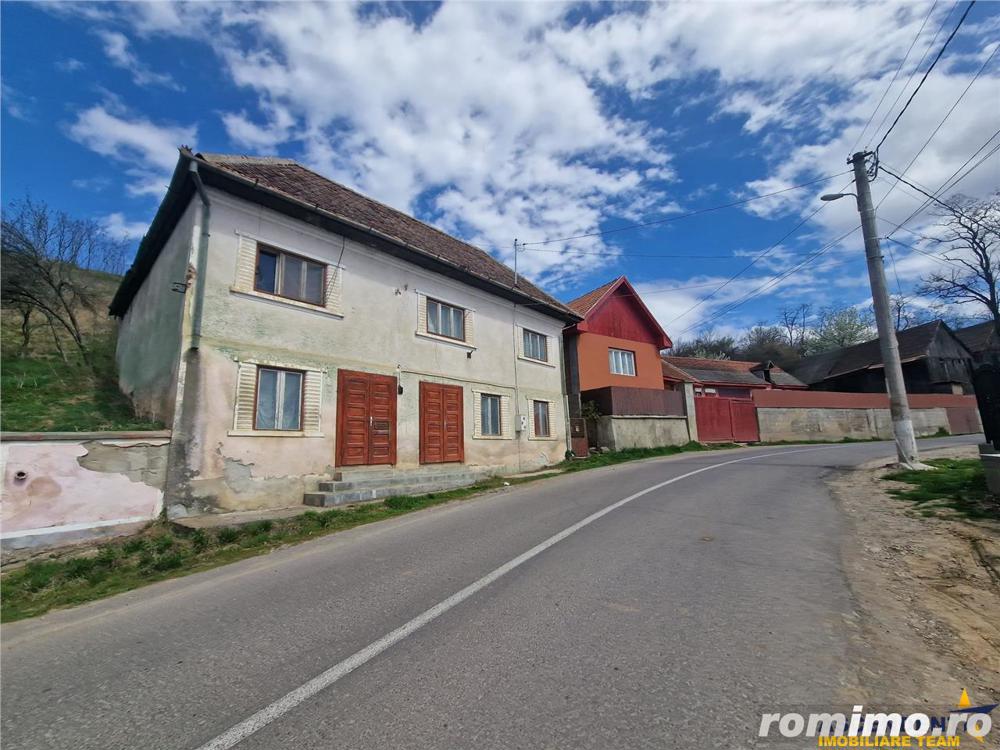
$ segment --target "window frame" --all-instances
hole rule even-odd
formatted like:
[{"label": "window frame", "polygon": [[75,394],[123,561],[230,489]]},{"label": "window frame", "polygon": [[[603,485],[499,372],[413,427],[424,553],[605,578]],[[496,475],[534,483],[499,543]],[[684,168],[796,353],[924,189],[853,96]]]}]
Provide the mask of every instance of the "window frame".
[{"label": "window frame", "polygon": [[[522,327],[522,349],[524,358],[537,362],[549,363],[549,357],[548,336],[537,331]],[[528,335],[540,338],[544,356],[543,358],[536,357],[529,353],[528,348]]]},{"label": "window frame", "polygon": [[[637,371],[635,351],[612,347],[608,347],[609,359],[609,369],[611,374],[627,377],[637,377]],[[615,370],[615,353],[628,354],[631,362],[631,372],[619,372]]]},{"label": "window frame", "polygon": [[[503,398],[500,394],[479,392],[480,402],[478,406],[480,418],[480,437],[495,438],[503,437]],[[488,399],[496,401],[496,432],[488,432],[486,422],[483,418],[484,414],[483,409]]]},{"label": "window frame", "polygon": [[[453,341],[468,343],[467,334],[466,317],[469,309],[449,303],[433,297],[428,296],[424,298],[426,330],[427,334]],[[430,305],[435,304],[442,308],[447,308],[461,313],[461,329],[462,337],[458,337],[436,331],[431,331],[431,324]],[[438,325],[440,328],[440,308],[438,314]]]},{"label": "window frame", "polygon": [[[253,291],[257,293],[294,301],[303,304],[322,308],[326,307],[326,298],[329,264],[272,245],[257,241],[256,246],[254,269]],[[305,281],[308,276],[308,264],[319,266],[322,270],[322,280],[320,290],[320,301],[314,301],[310,299],[281,293],[281,284],[284,274],[284,265],[283,256],[294,258],[303,262],[302,290],[305,291]],[[275,275],[275,291],[269,291],[258,286],[260,259],[262,252],[277,256]]]},{"label": "window frame", "polygon": [[[532,399],[532,438],[552,438],[551,413],[551,402],[539,399]],[[539,432],[538,405],[544,405],[545,415],[545,421],[546,433]]]},{"label": "window frame", "polygon": [[[306,371],[298,369],[268,365],[256,364],[253,406],[253,431],[270,432],[278,432],[292,434],[304,432],[305,399]],[[262,428],[258,426],[260,376],[262,370],[269,370],[282,373],[288,372],[300,375],[298,411],[298,428],[271,427]],[[276,387],[276,412],[279,401]]]}]

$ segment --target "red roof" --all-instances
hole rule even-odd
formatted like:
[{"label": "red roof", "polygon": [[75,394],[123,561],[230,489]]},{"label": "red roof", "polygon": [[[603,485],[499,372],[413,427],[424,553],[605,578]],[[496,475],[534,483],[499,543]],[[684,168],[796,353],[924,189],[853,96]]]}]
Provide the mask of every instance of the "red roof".
[{"label": "red roof", "polygon": [[624,275],[603,285],[567,303],[565,305],[575,312],[584,317],[591,311],[604,296],[608,292],[622,280]]},{"label": "red roof", "polygon": [[565,304],[568,308],[585,319],[581,322],[570,326],[567,331],[586,332],[597,317],[596,312],[607,300],[617,297],[626,297],[631,299],[639,317],[643,319],[643,324],[658,344],[660,349],[666,349],[672,346],[671,340],[625,276],[621,276]]},{"label": "red roof", "polygon": [[[725,386],[742,386],[765,388],[772,385],[779,388],[805,388],[806,385],[779,367],[769,363],[749,361],[725,360],[689,357],[672,357],[662,357],[664,378],[668,380]],[[771,381],[765,380],[764,371],[769,369]]]}]

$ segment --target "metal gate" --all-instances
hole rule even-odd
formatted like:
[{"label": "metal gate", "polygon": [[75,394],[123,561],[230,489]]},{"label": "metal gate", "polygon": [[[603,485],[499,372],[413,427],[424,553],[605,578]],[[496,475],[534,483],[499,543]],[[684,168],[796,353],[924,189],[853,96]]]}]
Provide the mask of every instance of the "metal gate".
[{"label": "metal gate", "polygon": [[755,404],[748,400],[732,399],[709,396],[695,396],[695,409],[699,440],[703,442],[758,442],[760,438]]}]

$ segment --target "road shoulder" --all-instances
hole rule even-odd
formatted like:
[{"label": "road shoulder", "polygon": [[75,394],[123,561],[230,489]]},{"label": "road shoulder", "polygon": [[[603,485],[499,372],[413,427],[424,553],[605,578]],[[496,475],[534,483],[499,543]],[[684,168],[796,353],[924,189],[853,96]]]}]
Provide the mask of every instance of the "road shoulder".
[{"label": "road shoulder", "polygon": [[[887,494],[893,484],[881,478],[890,471],[883,459],[837,474],[829,479],[832,494],[844,513],[848,529],[842,549],[843,564],[855,602],[851,644],[854,685],[845,686],[845,702],[951,705],[966,687],[974,704],[994,701],[1000,694],[1000,589],[977,555],[974,543],[995,563],[1000,559],[1000,522],[972,521],[958,517],[922,516],[911,503]],[[975,446],[926,451],[926,458],[976,456]]]}]

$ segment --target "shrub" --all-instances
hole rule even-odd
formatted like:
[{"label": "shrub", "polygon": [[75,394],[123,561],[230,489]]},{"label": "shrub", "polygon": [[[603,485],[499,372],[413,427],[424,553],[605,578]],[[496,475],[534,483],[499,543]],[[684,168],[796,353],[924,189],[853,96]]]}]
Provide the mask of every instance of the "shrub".
[{"label": "shrub", "polygon": [[235,542],[240,536],[240,529],[233,527],[224,527],[216,531],[216,538],[219,544],[230,544]]},{"label": "shrub", "polygon": [[203,552],[209,545],[209,538],[203,529],[197,529],[190,535],[190,540],[193,547],[197,552]]},{"label": "shrub", "polygon": [[168,534],[165,534],[160,536],[153,538],[151,542],[151,546],[155,552],[162,553],[170,549],[174,545],[174,540],[172,536]]}]

